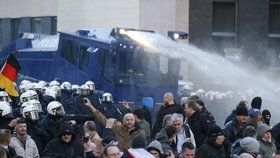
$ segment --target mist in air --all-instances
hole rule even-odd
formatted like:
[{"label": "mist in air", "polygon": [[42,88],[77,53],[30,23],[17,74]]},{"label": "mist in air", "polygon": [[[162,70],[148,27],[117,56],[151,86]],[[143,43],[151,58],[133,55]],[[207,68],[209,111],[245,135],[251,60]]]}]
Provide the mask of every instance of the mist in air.
[{"label": "mist in air", "polygon": [[[132,31],[129,31],[125,33],[131,38],[138,42],[140,45],[144,46],[147,51],[151,53],[159,53],[170,58],[175,58],[187,61],[191,66],[196,68],[199,72],[203,74],[203,79],[209,84],[216,84],[220,85],[224,89],[238,93],[239,92],[245,94],[249,91],[253,93],[251,97],[256,96],[261,96],[263,100],[262,109],[266,109],[270,110],[274,124],[278,123],[280,119],[278,114],[280,114],[279,101],[279,96],[274,92],[280,88],[280,84],[279,80],[275,80],[274,78],[270,78],[263,73],[255,71],[248,71],[246,67],[237,66],[233,64],[220,55],[208,52],[201,50],[196,47],[189,44],[175,42],[161,35],[152,33]],[[229,114],[234,107],[235,106],[230,106],[227,110],[226,114]],[[247,98],[247,100],[250,104],[252,98]],[[196,85],[197,88],[205,88],[198,85]]]}]

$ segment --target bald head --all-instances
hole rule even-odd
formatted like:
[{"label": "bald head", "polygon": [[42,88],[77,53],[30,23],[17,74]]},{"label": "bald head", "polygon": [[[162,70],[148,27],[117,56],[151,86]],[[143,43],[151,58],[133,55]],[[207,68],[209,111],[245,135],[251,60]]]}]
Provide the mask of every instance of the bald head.
[{"label": "bald head", "polygon": [[134,114],[130,113],[128,113],[124,116],[124,120],[123,121],[125,126],[129,129],[133,129],[135,124],[135,118]]},{"label": "bald head", "polygon": [[164,94],[164,100],[165,104],[171,105],[174,104],[174,98],[172,93],[170,92],[168,92]]},{"label": "bald head", "polygon": [[181,100],[181,105],[183,106],[187,104],[188,100],[188,98],[186,97],[182,97]]}]

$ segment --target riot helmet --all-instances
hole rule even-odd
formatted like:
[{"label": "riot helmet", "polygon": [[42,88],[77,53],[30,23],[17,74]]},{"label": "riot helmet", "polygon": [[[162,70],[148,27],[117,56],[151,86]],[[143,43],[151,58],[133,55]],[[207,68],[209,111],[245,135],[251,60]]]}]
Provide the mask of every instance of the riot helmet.
[{"label": "riot helmet", "polygon": [[11,114],[12,112],[12,108],[9,103],[5,101],[1,101],[0,104],[0,117],[4,117]]},{"label": "riot helmet", "polygon": [[70,91],[71,90],[71,86],[70,82],[63,82],[60,87],[61,89],[65,90],[69,90]]},{"label": "riot helmet", "polygon": [[84,84],[87,85],[89,87],[90,91],[96,90],[95,89],[95,85],[93,81],[88,81]]},{"label": "riot helmet", "polygon": [[48,114],[56,116],[62,116],[66,113],[65,112],[63,105],[59,102],[57,101],[54,101],[50,102],[47,106],[47,110]]},{"label": "riot helmet", "polygon": [[102,97],[102,102],[113,102],[113,99],[111,94],[109,93],[104,93]]},{"label": "riot helmet", "polygon": [[23,118],[28,119],[34,121],[36,121],[40,119],[38,108],[33,104],[29,102],[25,102],[27,103],[23,103],[27,105],[22,109],[22,114]]},{"label": "riot helmet", "polygon": [[80,94],[83,96],[89,95],[90,94],[90,90],[88,86],[86,85],[82,85],[80,88]]},{"label": "riot helmet", "polygon": [[11,100],[7,92],[3,91],[0,91],[0,101],[12,102],[11,101]]}]

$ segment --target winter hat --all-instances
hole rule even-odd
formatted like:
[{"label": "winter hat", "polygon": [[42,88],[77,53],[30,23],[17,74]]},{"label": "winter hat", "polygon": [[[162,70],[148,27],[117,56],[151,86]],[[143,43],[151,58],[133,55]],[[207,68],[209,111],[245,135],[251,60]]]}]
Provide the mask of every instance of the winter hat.
[{"label": "winter hat", "polygon": [[74,135],[75,134],[74,130],[70,125],[66,124],[63,124],[60,126],[59,133],[60,136],[66,134],[70,134]]},{"label": "winter hat", "polygon": [[261,115],[261,111],[258,109],[253,108],[249,110],[249,116],[252,118],[257,117],[260,113]]},{"label": "winter hat", "polygon": [[271,119],[271,114],[269,110],[263,110],[262,115],[263,118],[266,119],[267,119],[266,116],[269,115]]},{"label": "winter hat", "polygon": [[240,144],[241,148],[247,152],[248,153],[258,153],[259,151],[259,146],[260,148],[259,142],[255,139],[250,137],[246,137],[240,140]]},{"label": "winter hat", "polygon": [[154,150],[158,151],[159,153],[163,153],[163,151],[162,146],[160,142],[156,140],[155,140],[153,141],[149,144],[149,145],[147,149],[147,151]]},{"label": "winter hat", "polygon": [[251,107],[257,109],[259,109],[260,110],[262,105],[262,101],[261,97],[257,97],[253,98],[253,99],[251,103]]},{"label": "winter hat", "polygon": [[144,148],[145,150],[146,146],[146,142],[144,137],[142,136],[137,136],[133,138],[131,143],[131,147],[135,149],[136,148]]},{"label": "winter hat", "polygon": [[246,107],[244,106],[237,106],[236,111],[236,115],[239,116],[248,116],[248,111]]},{"label": "winter hat", "polygon": [[219,126],[215,125],[213,125],[209,127],[207,132],[207,136],[210,137],[215,137],[221,135],[223,135],[223,131],[222,130]]},{"label": "winter hat", "polygon": [[142,103],[143,107],[144,107],[148,109],[153,109],[153,106],[154,102],[153,98],[149,97],[145,97],[143,98],[142,99]]},{"label": "winter hat", "polygon": [[196,103],[204,107],[205,107],[205,105],[203,101],[199,99],[200,100],[196,100]]},{"label": "winter hat", "polygon": [[258,127],[258,131],[257,132],[258,138],[262,138],[266,132],[272,131],[271,130],[267,124],[259,124]]}]

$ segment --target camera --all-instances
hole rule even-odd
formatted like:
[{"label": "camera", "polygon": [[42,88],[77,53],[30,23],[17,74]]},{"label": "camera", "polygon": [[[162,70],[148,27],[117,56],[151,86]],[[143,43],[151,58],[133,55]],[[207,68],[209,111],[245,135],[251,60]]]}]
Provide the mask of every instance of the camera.
[{"label": "camera", "polygon": [[82,138],[83,143],[87,143],[89,141],[90,135],[89,133],[85,133]]},{"label": "camera", "polygon": [[87,103],[87,99],[83,98],[82,100],[85,105]]}]

